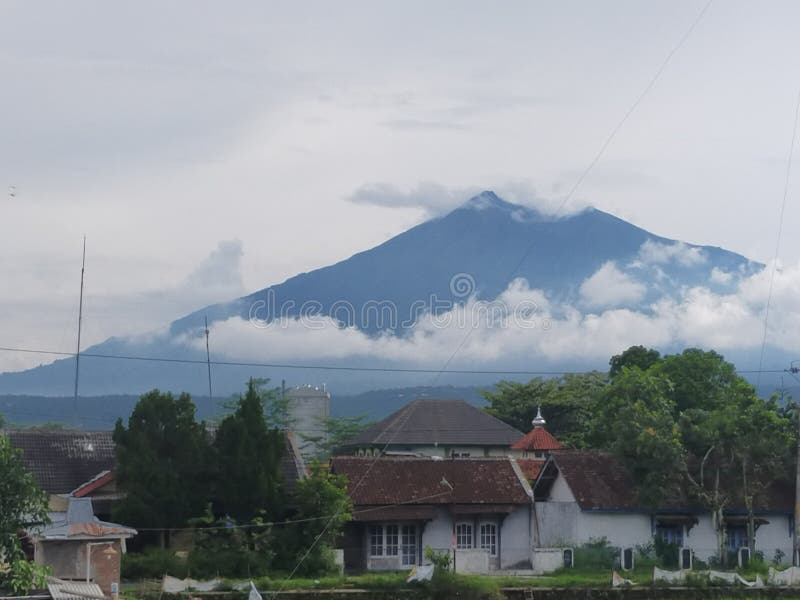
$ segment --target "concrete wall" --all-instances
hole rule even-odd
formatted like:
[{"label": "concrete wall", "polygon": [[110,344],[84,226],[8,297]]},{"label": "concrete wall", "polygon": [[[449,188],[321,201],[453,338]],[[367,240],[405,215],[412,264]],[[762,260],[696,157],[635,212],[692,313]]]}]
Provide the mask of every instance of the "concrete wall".
[{"label": "concrete wall", "polygon": [[543,574],[552,572],[564,566],[563,553],[563,548],[535,548],[532,553],[532,568],[535,574]]},{"label": "concrete wall", "polygon": [[[51,567],[53,576],[64,579],[86,580],[86,570],[87,540],[71,540],[69,541],[50,541],[46,542],[38,541],[35,546],[34,560],[38,564],[43,564]],[[99,585],[105,594],[110,594],[111,584],[120,581],[121,558],[122,548],[120,541],[116,541],[108,544],[91,546],[90,579]]]},{"label": "concrete wall", "polygon": [[288,401],[288,410],[293,423],[292,427],[296,435],[296,441],[301,455],[305,458],[313,458],[319,451],[317,444],[307,441],[306,437],[316,437],[321,435],[327,439],[327,432],[322,430],[323,420],[329,416],[330,394],[322,387],[306,385],[285,390]]},{"label": "concrete wall", "polygon": [[504,569],[518,568],[516,569],[530,568],[532,541],[532,513],[530,504],[517,509],[505,518],[500,529],[500,537],[501,551],[499,559],[499,568]]}]

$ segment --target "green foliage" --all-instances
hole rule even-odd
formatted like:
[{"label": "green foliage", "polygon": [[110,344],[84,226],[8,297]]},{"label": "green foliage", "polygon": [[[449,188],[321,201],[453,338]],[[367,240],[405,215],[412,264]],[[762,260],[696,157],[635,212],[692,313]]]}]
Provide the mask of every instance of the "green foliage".
[{"label": "green foliage", "polygon": [[327,459],[369,425],[365,420],[366,414],[353,417],[329,417],[319,418],[317,422],[320,430],[326,432],[327,436],[315,436],[303,435],[303,441],[315,443],[319,449],[317,457],[321,461]]},{"label": "green foliage", "polygon": [[281,528],[278,533],[280,545],[282,549],[280,567],[290,569],[299,564],[298,575],[319,575],[335,571],[332,549],[345,524],[351,517],[352,504],[346,490],[346,478],[331,474],[325,466],[315,463],[310,468],[310,476],[297,482],[295,523]]},{"label": "green foliage", "polygon": [[184,579],[189,573],[187,561],[179,557],[170,550],[158,548],[149,548],[139,553],[128,552],[122,555],[122,579],[127,581],[149,579],[159,579],[165,574]]},{"label": "green foliage", "polygon": [[28,594],[29,591],[35,589],[44,589],[46,586],[46,579],[51,574],[51,570],[48,566],[36,564],[23,558],[19,558],[11,563],[10,570],[4,583],[8,585],[15,594],[22,595]]},{"label": "green foliage", "polygon": [[449,551],[443,551],[439,552],[435,551],[428,545],[426,545],[424,551],[424,558],[432,564],[436,569],[447,570],[451,569],[452,556]]},{"label": "green foliage", "polygon": [[593,371],[582,374],[567,374],[558,378],[549,379],[535,378],[526,383],[502,381],[497,384],[494,392],[486,391],[482,393],[490,404],[485,411],[525,433],[530,430],[532,420],[540,405],[547,420],[547,429],[564,444],[574,447],[583,447],[587,445],[586,435],[607,381],[605,374]]},{"label": "green foliage", "polygon": [[195,421],[195,407],[189,395],[183,393],[176,399],[170,394],[154,390],[141,397],[128,420],[128,428],[124,426],[121,418],[117,421],[113,436],[116,447],[117,466],[115,472],[117,482],[125,496],[115,513],[115,518],[135,526],[166,528],[184,526],[189,519],[202,513],[207,500],[209,440],[204,425]]},{"label": "green foliage", "polygon": [[655,554],[658,560],[658,566],[665,569],[669,569],[673,570],[679,568],[680,563],[679,558],[680,546],[676,544],[667,542],[657,536],[655,536],[653,544]]},{"label": "green foliage", "polygon": [[625,367],[629,368],[636,367],[643,371],[647,370],[659,361],[661,357],[659,352],[653,349],[648,349],[640,345],[630,347],[618,355],[614,355],[610,360],[609,379],[613,379],[620,375]]},{"label": "green foliage", "polygon": [[234,413],[226,416],[219,425],[214,443],[217,464],[215,498],[215,513],[227,515],[241,522],[247,522],[263,512],[272,520],[279,520],[285,511],[282,490],[281,458],[284,451],[283,433],[275,427],[271,427],[265,414],[265,399],[274,392],[265,393],[258,380],[252,379],[248,382],[246,393],[237,400]]},{"label": "green foliage", "polygon": [[683,471],[684,453],[678,427],[674,420],[674,403],[670,397],[671,387],[670,382],[635,367],[623,367],[621,373],[612,381],[605,394],[602,409],[593,422],[591,437],[599,447],[607,448],[620,457],[628,467],[636,483],[641,501],[646,506],[656,507],[665,495],[675,495],[679,490]]},{"label": "green foliage", "polygon": [[502,600],[506,597],[502,592],[500,582],[494,578],[456,574],[445,570],[435,569],[432,580],[421,584],[427,591],[431,600],[449,600],[453,598],[460,598],[466,600]]},{"label": "green foliage", "polygon": [[220,576],[236,578],[250,578],[266,575],[271,569],[275,554],[275,545],[270,526],[264,525],[260,519],[256,519],[242,527],[231,521],[213,521],[209,519],[205,528],[199,528],[195,533],[195,544],[188,561],[189,571],[194,578],[208,579]]},{"label": "green foliage", "polygon": [[619,557],[619,549],[611,546],[606,537],[592,539],[586,543],[578,547],[574,548],[574,563],[576,568],[583,569],[612,569]]},{"label": "green foliage", "polygon": [[23,465],[20,451],[13,448],[7,435],[0,435],[0,554],[12,567],[9,577],[25,577],[27,568],[23,557],[18,535],[20,530],[33,525],[48,523],[47,496],[37,486],[32,476]]}]

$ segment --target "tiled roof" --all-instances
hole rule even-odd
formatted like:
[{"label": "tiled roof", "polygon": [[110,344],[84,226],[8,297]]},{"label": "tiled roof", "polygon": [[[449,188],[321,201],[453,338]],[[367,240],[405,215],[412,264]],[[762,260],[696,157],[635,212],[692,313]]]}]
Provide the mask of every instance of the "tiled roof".
[{"label": "tiled roof", "polygon": [[606,452],[583,450],[562,450],[554,452],[540,475],[535,487],[538,496],[540,484],[546,486],[554,465],[559,473],[564,477],[578,504],[582,510],[634,510],[641,507],[637,495],[635,486],[629,472],[616,457]]},{"label": "tiled roof", "polygon": [[542,427],[537,426],[510,447],[515,450],[532,451],[548,451],[560,449],[562,446],[555,437]]},{"label": "tiled roof", "polygon": [[40,488],[49,494],[65,494],[71,492],[103,471],[112,470],[114,465],[114,447],[111,431],[41,430],[6,430],[12,446],[22,451],[22,459],[25,466],[32,474]]},{"label": "tiled roof", "polygon": [[496,504],[515,505],[528,503],[529,499],[525,486],[516,472],[510,458],[472,458],[437,460],[431,458],[349,457],[334,457],[331,462],[331,468],[334,473],[346,476],[348,480],[348,492],[355,506],[370,506],[407,504],[464,505]]},{"label": "tiled roof", "polygon": [[281,458],[281,463],[280,467],[284,482],[284,489],[287,495],[293,496],[295,492],[297,481],[306,477],[306,468],[303,460],[296,446],[293,432],[286,432],[284,435],[284,452]]},{"label": "tiled roof", "polygon": [[416,399],[383,420],[367,428],[349,442],[347,446],[420,445],[488,446],[509,446],[518,440],[523,434],[514,428],[466,402],[458,399]]},{"label": "tiled roof", "polygon": [[534,481],[538,476],[541,469],[544,464],[544,460],[532,459],[518,459],[516,461],[525,477],[530,482]]}]

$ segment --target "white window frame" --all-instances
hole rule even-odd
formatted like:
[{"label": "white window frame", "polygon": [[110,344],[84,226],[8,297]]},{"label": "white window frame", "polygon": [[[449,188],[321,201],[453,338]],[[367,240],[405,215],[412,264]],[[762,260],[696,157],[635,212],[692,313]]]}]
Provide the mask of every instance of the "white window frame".
[{"label": "white window frame", "polygon": [[[418,532],[416,524],[400,524],[400,548],[401,564],[404,566],[413,566],[418,564]],[[408,536],[410,536],[413,542],[408,542]],[[410,552],[406,551],[411,548]]]},{"label": "white window frame", "polygon": [[[489,550],[490,556],[495,557],[498,555],[498,527],[496,522],[488,521],[484,521],[479,524],[478,531],[479,538],[478,540],[480,549]],[[491,534],[489,543],[485,543],[484,527],[491,528]]]},{"label": "white window frame", "polygon": [[[384,524],[369,524],[368,530],[369,556],[373,558],[382,558],[384,555],[385,538],[384,533]],[[379,543],[374,543],[379,535]]]},{"label": "white window frame", "polygon": [[[472,522],[466,521],[461,521],[456,523],[455,529],[456,533],[456,550],[465,550],[474,548],[475,539],[474,532],[474,526]],[[462,529],[467,529],[466,534]]]},{"label": "white window frame", "polygon": [[400,525],[396,523],[387,523],[384,527],[384,555],[388,557],[395,557],[400,555]]}]

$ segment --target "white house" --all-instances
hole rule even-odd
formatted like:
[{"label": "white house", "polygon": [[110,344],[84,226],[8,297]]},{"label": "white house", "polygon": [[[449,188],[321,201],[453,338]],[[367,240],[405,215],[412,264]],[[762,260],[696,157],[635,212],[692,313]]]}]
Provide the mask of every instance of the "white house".
[{"label": "white house", "polygon": [[[708,512],[702,509],[684,508],[667,508],[659,510],[644,508],[639,502],[629,473],[616,458],[604,452],[592,451],[563,450],[554,452],[546,462],[534,483],[534,512],[533,547],[538,548],[567,548],[605,537],[613,547],[632,548],[650,543],[656,535],[682,548],[689,548],[695,557],[706,561],[717,553],[717,538]],[[762,551],[767,561],[781,555],[790,560],[792,555],[793,494],[776,486],[757,508],[755,551]],[[728,550],[733,552],[748,545],[745,511],[733,507],[725,512],[725,521]],[[681,506],[666,497],[664,505]]]},{"label": "white house", "polygon": [[331,464],[332,473],[347,476],[349,493],[353,502],[353,520],[346,525],[343,541],[345,567],[348,571],[405,569],[422,563],[425,547],[451,554],[458,572],[485,573],[492,570],[530,567],[532,512],[532,493],[527,481],[515,460],[507,457],[442,459],[437,457],[346,457],[333,457]]}]

